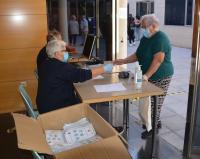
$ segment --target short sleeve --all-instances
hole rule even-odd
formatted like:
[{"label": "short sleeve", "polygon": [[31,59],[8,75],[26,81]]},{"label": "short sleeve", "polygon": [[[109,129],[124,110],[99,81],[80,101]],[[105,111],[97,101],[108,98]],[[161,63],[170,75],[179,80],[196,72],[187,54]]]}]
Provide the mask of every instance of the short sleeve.
[{"label": "short sleeve", "polygon": [[154,43],[152,47],[152,51],[153,55],[154,55],[159,52],[162,52],[166,54],[168,51],[169,53],[170,46],[169,42],[167,38],[163,36],[162,36],[158,38],[154,41]]}]

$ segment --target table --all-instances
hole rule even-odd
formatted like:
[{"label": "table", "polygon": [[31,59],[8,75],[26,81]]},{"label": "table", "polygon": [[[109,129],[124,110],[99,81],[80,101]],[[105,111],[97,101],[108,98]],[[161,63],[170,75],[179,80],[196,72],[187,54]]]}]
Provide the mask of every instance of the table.
[{"label": "table", "polygon": [[[114,73],[106,74],[107,73],[103,74],[104,79],[89,80],[85,82],[81,83],[78,83],[74,84],[77,93],[80,97],[83,103],[88,103],[88,104],[104,102],[112,101],[117,100],[123,100],[124,108],[123,116],[125,119],[126,127],[126,131],[127,133],[128,125],[129,103],[128,99],[138,98],[142,97],[153,96],[155,106],[154,107],[153,113],[154,113],[153,123],[152,148],[152,158],[156,157],[155,156],[155,142],[156,140],[157,122],[156,118],[157,114],[157,97],[158,95],[162,95],[164,93],[163,90],[146,81],[143,81],[141,89],[136,89],[134,82],[134,80],[130,78],[128,79],[119,79],[118,77],[118,73]],[[125,86],[127,90],[118,92],[97,93],[94,87],[94,85],[98,85],[115,83],[119,83],[120,82]]]},{"label": "table", "polygon": [[81,56],[82,57],[77,58],[79,57],[69,58],[68,62],[70,63],[74,63],[85,62],[89,61],[89,59],[85,57]]}]

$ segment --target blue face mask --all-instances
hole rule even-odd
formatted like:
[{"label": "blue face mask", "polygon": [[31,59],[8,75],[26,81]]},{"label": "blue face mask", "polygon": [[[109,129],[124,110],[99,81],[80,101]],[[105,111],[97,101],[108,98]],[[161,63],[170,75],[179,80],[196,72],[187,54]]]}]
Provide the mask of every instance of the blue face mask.
[{"label": "blue face mask", "polygon": [[150,32],[148,28],[147,28],[145,29],[144,30],[143,35],[145,36],[143,37],[150,38],[151,34],[150,36]]},{"label": "blue face mask", "polygon": [[64,52],[63,61],[63,62],[67,62],[69,58],[69,56],[68,52]]}]

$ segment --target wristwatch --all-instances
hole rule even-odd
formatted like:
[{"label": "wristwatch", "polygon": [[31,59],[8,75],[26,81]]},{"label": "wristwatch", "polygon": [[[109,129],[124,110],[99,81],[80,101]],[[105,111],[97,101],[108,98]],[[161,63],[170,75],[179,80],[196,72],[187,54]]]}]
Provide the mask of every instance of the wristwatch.
[{"label": "wristwatch", "polygon": [[148,79],[147,75],[144,74],[143,77],[144,80],[147,81],[148,81]]}]

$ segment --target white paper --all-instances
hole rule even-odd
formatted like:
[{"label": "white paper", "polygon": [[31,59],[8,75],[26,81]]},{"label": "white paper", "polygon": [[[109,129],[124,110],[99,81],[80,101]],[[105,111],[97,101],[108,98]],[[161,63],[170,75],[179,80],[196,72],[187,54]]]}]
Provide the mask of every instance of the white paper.
[{"label": "white paper", "polygon": [[101,75],[99,75],[93,78],[91,78],[95,80],[98,79],[103,79],[105,78]]},{"label": "white paper", "polygon": [[119,91],[123,91],[127,89],[122,85],[124,84],[121,83],[115,83],[113,84],[98,85],[94,85],[94,87],[97,93],[98,91],[98,93],[105,92],[110,92]]},{"label": "white paper", "polygon": [[97,135],[93,126],[86,118],[83,118],[73,123],[65,123],[63,127],[63,130],[45,130],[46,138],[47,142],[50,147],[52,151],[52,152],[57,153],[75,148],[81,146],[85,144],[89,144],[95,142],[96,142],[102,139],[99,135]]}]

